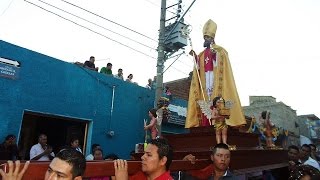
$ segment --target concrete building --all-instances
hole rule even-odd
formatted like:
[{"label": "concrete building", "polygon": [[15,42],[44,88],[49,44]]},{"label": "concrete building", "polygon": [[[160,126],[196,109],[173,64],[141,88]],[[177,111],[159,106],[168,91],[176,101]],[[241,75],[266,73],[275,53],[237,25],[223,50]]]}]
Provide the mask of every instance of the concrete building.
[{"label": "concrete building", "polygon": [[320,120],[316,115],[312,114],[307,114],[309,115],[304,115],[298,116],[298,123],[300,127],[300,134],[309,138],[315,141],[316,140],[317,142],[319,138],[320,140]]},{"label": "concrete building", "polygon": [[269,111],[271,112],[270,117],[271,121],[278,127],[280,128],[280,134],[284,130],[288,130],[289,132],[288,141],[287,145],[294,144],[299,144],[299,130],[298,117],[296,113],[296,110],[294,110],[289,106],[285,104],[282,102],[277,102],[275,97],[270,96],[250,96],[249,98],[250,102],[250,106],[244,106],[243,108],[245,115],[250,116],[255,116],[258,121],[262,111]]},{"label": "concrete building", "polygon": [[[153,108],[155,91],[102,74],[82,67],[78,65],[62,61],[0,40],[0,121],[1,125],[0,142],[9,134],[13,134],[17,137],[21,155],[26,157],[31,146],[37,142],[37,136],[41,133],[47,134],[48,138],[48,144],[52,145],[55,151],[62,146],[68,145],[71,138],[76,136],[80,139],[80,143],[84,153],[90,153],[91,144],[98,143],[102,146],[104,153],[116,153],[122,158],[128,158],[131,150],[134,150],[136,143],[144,142],[145,132],[143,129],[144,119],[149,120],[148,111]],[[181,106],[186,106],[186,101],[182,101],[176,100],[177,104],[173,104],[177,114],[181,112],[178,107]],[[182,126],[169,123],[168,128],[164,127],[163,130],[169,133],[176,130],[176,127]]]}]

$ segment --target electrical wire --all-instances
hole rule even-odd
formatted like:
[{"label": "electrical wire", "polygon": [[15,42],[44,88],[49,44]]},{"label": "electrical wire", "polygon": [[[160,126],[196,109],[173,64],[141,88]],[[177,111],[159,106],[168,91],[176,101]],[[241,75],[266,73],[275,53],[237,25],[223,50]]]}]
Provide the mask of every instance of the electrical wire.
[{"label": "electrical wire", "polygon": [[185,52],[181,53],[175,56],[178,57],[164,70],[162,74],[163,74],[171,67],[176,70],[183,74],[188,75],[188,76],[190,75],[177,68],[172,65],[176,62],[180,62],[180,63],[185,65],[187,67],[192,69],[194,67],[191,67],[182,62],[179,58],[184,54],[186,53],[183,53]]},{"label": "electrical wire", "polygon": [[182,53],[180,54],[179,54],[175,60],[161,73],[164,74],[177,60],[179,59],[183,53]]},{"label": "electrical wire", "polygon": [[158,41],[152,38],[147,36],[132,29],[118,23],[104,17],[88,10],[79,6],[64,0],[60,0],[70,5],[78,8],[89,13],[101,18],[110,22],[124,28],[133,32],[147,38],[156,42],[158,42]]},{"label": "electrical wire", "polygon": [[24,0],[24,1],[37,7],[44,10],[57,16],[72,23],[77,25],[90,31],[108,39],[112,41],[128,48],[139,53],[144,55],[153,59],[158,59],[141,51],[135,49],[127,45],[113,39],[103,34],[93,30],[85,26],[73,21],[58,14],[44,8],[27,0]]},{"label": "electrical wire", "polygon": [[160,7],[160,5],[156,4],[153,2],[149,0],[143,0],[146,1],[151,4],[155,6]]},{"label": "electrical wire", "polygon": [[0,16],[4,15],[7,10],[9,9],[14,0],[11,0],[7,7],[6,7]]},{"label": "electrical wire", "polygon": [[185,75],[189,76],[189,74],[182,71],[182,70],[175,68],[177,67],[171,66],[172,68],[181,73]]},{"label": "electrical wire", "polygon": [[[60,15],[56,13],[46,9],[38,5],[26,0],[23,0],[37,7],[55,15],[61,18],[79,26],[88,30],[99,35],[108,39],[119,44],[128,48],[139,53],[144,55],[153,59],[158,59],[141,51],[135,49],[131,47],[113,39],[103,34],[93,30],[85,26],[71,20]],[[177,68],[173,66],[172,67],[173,62],[170,66],[174,69],[183,74],[188,75],[190,75]],[[42,1],[43,0],[37,0],[41,2],[49,5],[49,4]],[[179,57],[184,53],[181,53],[177,59],[175,61],[179,59]],[[58,8],[52,5],[52,7],[54,7],[60,10],[60,8]],[[80,17],[79,17],[77,18],[84,19]],[[64,10],[61,11],[65,12]],[[180,62],[182,63],[181,60]],[[166,71],[168,68],[165,70]]]},{"label": "electrical wire", "polygon": [[130,40],[145,47],[147,47],[153,50],[157,51],[156,48],[151,47],[135,40],[133,39],[116,32],[104,27],[105,26],[102,26],[93,22],[76,15],[72,13],[68,12],[67,11],[53,5],[49,3],[45,2],[41,0],[37,0],[45,4],[61,11],[68,14],[73,16],[90,23],[101,28],[103,28],[103,29],[118,35],[122,37]]},{"label": "electrical wire", "polygon": [[[149,0],[144,0],[151,4],[158,7],[162,7],[160,5],[156,4],[153,2]],[[169,10],[166,10],[169,12],[176,15],[178,13],[173,12]]]},{"label": "electrical wire", "polygon": [[179,59],[176,61],[178,62],[186,67],[191,68],[189,69],[193,69],[193,66],[187,65],[187,63],[183,62]]}]

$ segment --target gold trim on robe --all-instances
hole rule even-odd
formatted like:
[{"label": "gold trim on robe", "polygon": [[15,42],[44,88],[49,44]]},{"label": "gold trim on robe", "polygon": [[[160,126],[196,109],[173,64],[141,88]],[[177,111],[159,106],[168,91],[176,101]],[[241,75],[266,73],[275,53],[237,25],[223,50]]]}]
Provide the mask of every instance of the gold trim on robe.
[{"label": "gold trim on robe", "polygon": [[[214,89],[210,99],[211,100],[218,96],[223,97],[227,101],[232,101],[233,105],[230,111],[230,118],[226,120],[227,125],[232,126],[238,126],[246,124],[245,118],[243,112],[238,94],[235,83],[232,70],[227,51],[222,47],[217,45],[213,45],[212,49],[217,53],[217,66],[214,67]],[[200,123],[202,115],[201,110],[197,102],[199,100],[203,100],[203,97],[199,82],[197,75],[196,69],[194,68],[191,82],[190,87],[188,105],[186,122],[185,123],[185,128],[198,127]],[[199,72],[203,90],[207,102],[209,100],[208,96],[206,92],[205,73],[204,68],[204,51],[199,54]]]}]

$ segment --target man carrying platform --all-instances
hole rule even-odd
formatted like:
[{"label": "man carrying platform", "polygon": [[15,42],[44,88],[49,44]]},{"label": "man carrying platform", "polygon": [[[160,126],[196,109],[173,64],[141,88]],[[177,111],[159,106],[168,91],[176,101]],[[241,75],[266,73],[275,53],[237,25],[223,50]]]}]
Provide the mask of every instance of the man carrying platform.
[{"label": "man carrying platform", "polygon": [[[229,165],[231,160],[231,154],[228,145],[223,143],[221,143],[214,146],[210,159],[212,160],[213,164],[204,168],[205,169],[189,171],[183,174],[183,179],[189,180],[194,179],[221,180],[234,180],[239,179],[231,173],[229,169]],[[188,154],[190,155],[185,156],[183,160],[187,160],[192,162],[190,163],[195,163],[196,158],[192,154]]]},{"label": "man carrying platform", "polygon": [[[82,153],[76,150],[72,149],[62,149],[50,163],[45,175],[44,180],[54,180],[58,179],[69,180],[81,180],[86,168],[86,162],[85,158]],[[11,162],[13,161],[8,161],[9,171],[7,172],[3,171],[5,170],[0,169],[0,173],[3,180],[19,180],[23,179],[23,176],[27,169],[31,161],[27,161],[24,165],[24,166],[20,171],[20,161],[15,161],[15,163]]]},{"label": "man carrying platform", "polygon": [[129,177],[128,174],[128,166],[127,161],[120,159],[114,161],[115,174],[116,180],[173,180],[173,178],[171,177],[169,169],[172,161],[173,155],[172,147],[169,145],[167,140],[160,138],[152,139],[146,148],[144,154],[141,158],[141,171]]}]

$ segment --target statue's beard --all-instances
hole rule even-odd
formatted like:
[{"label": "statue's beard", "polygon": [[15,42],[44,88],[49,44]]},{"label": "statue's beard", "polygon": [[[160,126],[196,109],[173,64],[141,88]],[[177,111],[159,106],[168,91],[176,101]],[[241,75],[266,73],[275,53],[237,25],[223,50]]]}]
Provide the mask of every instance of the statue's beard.
[{"label": "statue's beard", "polygon": [[213,41],[211,40],[205,40],[203,46],[206,48],[210,48],[210,46]]}]

